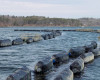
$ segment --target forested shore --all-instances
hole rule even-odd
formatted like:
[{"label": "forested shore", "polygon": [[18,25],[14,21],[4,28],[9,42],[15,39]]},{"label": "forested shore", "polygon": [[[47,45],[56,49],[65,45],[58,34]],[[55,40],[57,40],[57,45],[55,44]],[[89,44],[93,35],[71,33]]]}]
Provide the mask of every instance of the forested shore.
[{"label": "forested shore", "polygon": [[67,27],[82,26],[100,26],[100,19],[90,18],[85,18],[73,19],[67,18],[69,19],[65,18],[52,18],[41,16],[25,16],[27,17],[21,16],[14,16],[4,15],[0,15],[0,27],[4,27],[17,26],[42,26],[40,27],[45,26],[60,26],[64,27],[62,26]]}]

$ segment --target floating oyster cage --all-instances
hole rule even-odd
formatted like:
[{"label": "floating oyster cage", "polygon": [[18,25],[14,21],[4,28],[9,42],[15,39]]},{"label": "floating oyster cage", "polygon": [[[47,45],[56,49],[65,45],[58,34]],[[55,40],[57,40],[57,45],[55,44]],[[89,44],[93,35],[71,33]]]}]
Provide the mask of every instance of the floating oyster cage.
[{"label": "floating oyster cage", "polygon": [[25,41],[30,38],[35,39],[41,39],[42,38],[40,33],[39,35],[38,33],[36,34],[37,33],[33,34],[23,34],[20,36],[22,40],[23,39]]},{"label": "floating oyster cage", "polygon": [[100,40],[100,35],[98,38],[99,42]]},{"label": "floating oyster cage", "polygon": [[23,67],[22,68],[17,70],[18,71],[14,71],[16,72],[8,76],[6,80],[31,80],[31,71],[25,66]]}]

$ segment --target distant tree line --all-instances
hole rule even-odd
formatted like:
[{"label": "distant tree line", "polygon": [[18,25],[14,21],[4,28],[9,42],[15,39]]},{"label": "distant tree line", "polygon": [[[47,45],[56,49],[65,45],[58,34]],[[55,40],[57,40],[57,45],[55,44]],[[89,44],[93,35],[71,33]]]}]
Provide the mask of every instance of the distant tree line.
[{"label": "distant tree line", "polygon": [[5,15],[1,15],[0,18],[0,26],[80,26],[83,24],[81,23],[80,22],[78,19],[71,19],[57,18],[48,18],[40,16],[26,16],[28,17],[20,16],[13,16]]},{"label": "distant tree line", "polygon": [[76,26],[100,26],[100,19],[88,18],[73,19],[58,18],[52,18],[40,16],[26,16],[28,17],[20,16],[13,16],[5,15],[1,15],[0,18],[0,27],[7,26],[70,26],[68,27],[73,26],[71,27]]},{"label": "distant tree line", "polygon": [[99,26],[100,28],[100,18],[81,18],[79,19],[78,19],[82,24],[84,26]]}]

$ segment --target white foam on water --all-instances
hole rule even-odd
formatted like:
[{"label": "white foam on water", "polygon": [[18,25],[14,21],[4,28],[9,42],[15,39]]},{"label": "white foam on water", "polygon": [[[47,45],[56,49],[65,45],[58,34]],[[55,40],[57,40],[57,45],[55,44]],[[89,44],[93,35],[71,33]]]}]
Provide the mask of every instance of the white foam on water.
[{"label": "white foam on water", "polygon": [[62,32],[62,36],[66,35],[66,33],[64,32]]}]

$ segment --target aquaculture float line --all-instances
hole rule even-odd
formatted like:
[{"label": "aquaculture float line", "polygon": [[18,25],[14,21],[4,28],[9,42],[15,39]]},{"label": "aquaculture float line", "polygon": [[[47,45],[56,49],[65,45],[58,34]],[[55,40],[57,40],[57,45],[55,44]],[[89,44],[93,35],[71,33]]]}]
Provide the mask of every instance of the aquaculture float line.
[{"label": "aquaculture float line", "polygon": [[42,30],[38,30],[34,29],[36,30],[32,30],[20,29],[16,29],[13,31],[33,31],[46,32],[59,31],[70,31],[83,32],[91,32],[100,33],[100,30],[88,29],[80,29],[68,30],[56,30],[58,29],[54,30],[50,30],[46,29]]},{"label": "aquaculture float line", "polygon": [[37,35],[33,36],[34,35],[29,36],[31,35],[25,36],[24,36],[21,38],[14,39],[12,42],[10,39],[8,39],[0,40],[0,48],[3,47],[5,47],[15,45],[20,45],[24,43],[28,43],[28,44],[33,42],[37,42],[43,40],[53,39],[54,38],[61,35],[62,33],[59,31],[55,31],[45,34],[41,35]]},{"label": "aquaculture float line", "polygon": [[23,29],[16,29],[13,31],[34,31],[45,32],[49,32],[58,31],[62,31],[60,30],[31,30],[27,29],[29,30]]},{"label": "aquaculture float line", "polygon": [[100,56],[100,49],[98,48],[97,47],[97,43],[95,41],[91,41],[90,44],[87,44],[83,46],[73,47],[67,52],[66,51],[62,51],[58,53],[51,56],[52,57],[47,57],[42,60],[38,61],[35,66],[34,69],[34,71],[30,70],[26,67],[24,67],[20,69],[19,69],[12,74],[8,76],[6,80],[33,80],[31,75],[30,73],[34,72],[35,75],[45,75],[52,71],[53,68],[57,66],[61,66],[63,64],[67,64],[69,61],[69,59],[74,59],[72,63],[71,63],[68,68],[66,65],[66,68],[62,70],[59,74],[55,76],[52,80],[73,80],[76,75],[78,75],[84,71],[84,67],[86,63],[87,64],[94,60],[96,56],[97,57]]}]

